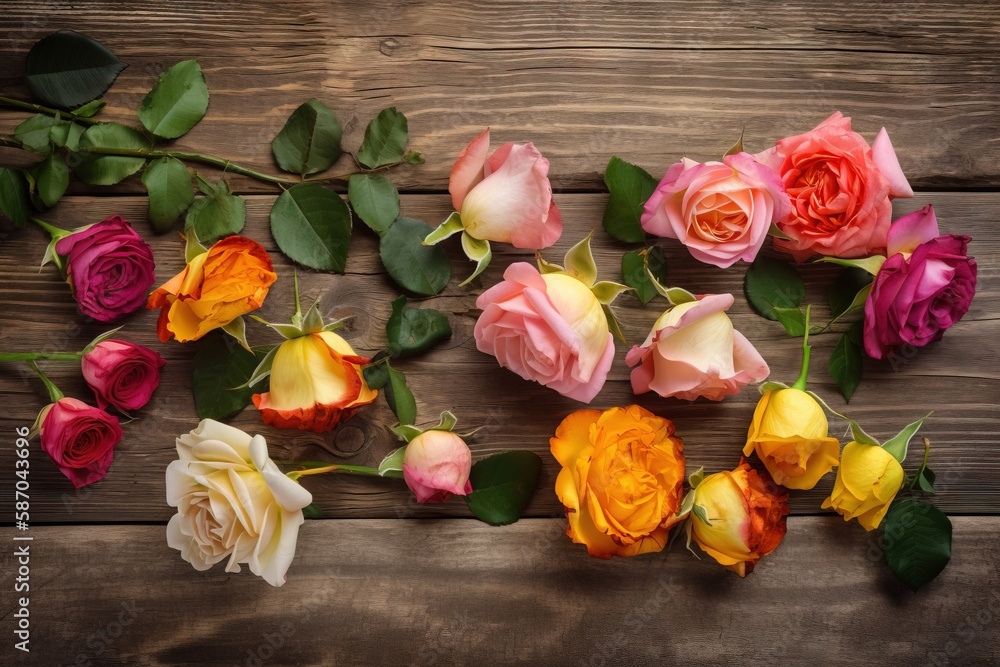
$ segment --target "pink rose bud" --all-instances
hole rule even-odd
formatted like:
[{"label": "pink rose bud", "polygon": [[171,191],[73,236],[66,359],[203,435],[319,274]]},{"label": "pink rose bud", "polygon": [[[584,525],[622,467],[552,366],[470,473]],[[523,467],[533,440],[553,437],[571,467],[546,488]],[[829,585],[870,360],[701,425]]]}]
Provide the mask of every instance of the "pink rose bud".
[{"label": "pink rose bud", "polygon": [[120,340],[104,340],[83,356],[81,365],[84,378],[95,394],[99,406],[105,409],[108,405],[125,412],[139,409],[147,404],[160,382],[160,369],[166,362],[157,352],[143,346]]},{"label": "pink rose bud", "polygon": [[469,479],[472,463],[471,452],[461,437],[449,431],[429,430],[415,437],[406,447],[403,463],[403,473],[405,482],[420,503],[446,501],[453,495],[467,495],[473,491]]},{"label": "pink rose bud", "polygon": [[123,435],[118,419],[104,411],[72,398],[63,398],[55,403],[45,407],[39,417],[41,446],[64,475],[78,488],[97,482],[105,477],[112,462],[115,447]]},{"label": "pink rose bud", "polygon": [[81,313],[101,322],[110,322],[142,308],[150,288],[155,282],[153,253],[150,247],[121,216],[114,216],[59,240],[56,245],[56,253],[66,256],[67,278]]}]

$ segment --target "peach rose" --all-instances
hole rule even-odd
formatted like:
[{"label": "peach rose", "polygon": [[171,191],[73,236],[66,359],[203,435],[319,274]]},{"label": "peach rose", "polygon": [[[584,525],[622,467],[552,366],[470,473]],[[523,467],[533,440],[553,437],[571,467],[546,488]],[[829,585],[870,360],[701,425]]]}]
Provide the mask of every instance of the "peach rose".
[{"label": "peach rose", "polygon": [[406,447],[403,462],[403,474],[405,483],[415,495],[418,503],[446,502],[454,495],[467,496],[473,491],[469,480],[472,464],[471,452],[463,439],[456,434],[449,431],[432,429],[423,432],[412,439]]}]

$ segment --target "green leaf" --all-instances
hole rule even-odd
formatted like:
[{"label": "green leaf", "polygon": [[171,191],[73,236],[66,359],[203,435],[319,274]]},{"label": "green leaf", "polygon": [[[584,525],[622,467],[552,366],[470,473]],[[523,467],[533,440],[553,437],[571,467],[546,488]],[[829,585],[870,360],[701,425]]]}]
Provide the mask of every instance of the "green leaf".
[{"label": "green leaf", "polygon": [[306,175],[321,172],[330,168],[342,154],[342,128],[334,113],[327,106],[315,99],[310,99],[295,109],[271,144],[273,154],[280,168],[288,172]]},{"label": "green leaf", "polygon": [[702,506],[697,504],[693,504],[692,508],[692,512],[698,520],[709,526],[713,526],[709,519],[707,513],[706,509]]},{"label": "green leaf", "polygon": [[542,467],[542,462],[539,456],[531,452],[519,450],[513,450],[494,455],[476,462],[471,468],[470,479],[473,489],[472,493],[465,497],[469,507],[480,520],[495,526],[506,525],[516,522],[529,503],[537,485]]},{"label": "green leaf", "polygon": [[896,435],[883,443],[882,447],[891,454],[901,463],[905,460],[907,453],[909,443],[912,438],[920,428],[925,420],[930,417],[932,413],[928,413],[927,415],[907,425]]},{"label": "green leaf", "polygon": [[395,472],[402,472],[403,468],[403,463],[406,447],[404,446],[394,450],[384,457],[378,467],[380,476],[385,476],[390,473]]},{"label": "green leaf", "polygon": [[388,274],[399,286],[408,292],[423,296],[432,296],[442,291],[447,285],[451,277],[451,265],[447,253],[439,246],[422,246],[423,239],[432,231],[430,227],[421,221],[401,216],[380,239],[380,256]]},{"label": "green leaf", "polygon": [[129,127],[116,123],[104,123],[90,127],[84,132],[79,142],[79,149],[83,154],[83,159],[73,170],[76,175],[86,183],[93,185],[114,185],[143,168],[145,157],[126,157],[87,152],[96,149],[138,151],[146,151],[150,147],[147,139],[139,132]]},{"label": "green leaf", "polygon": [[[163,157],[151,161],[143,172],[142,181],[148,192],[148,219],[156,233],[167,231],[173,224],[194,202],[194,191],[191,176],[183,162],[173,157]],[[210,204],[202,204],[203,208]]]},{"label": "green leaf", "polygon": [[79,142],[86,129],[82,125],[68,121],[58,121],[52,125],[50,133],[50,139],[52,143],[58,146],[63,147],[75,152],[79,149]]},{"label": "green leaf", "polygon": [[205,195],[191,203],[185,218],[185,229],[194,229],[199,239],[208,242],[226,236],[238,233],[243,229],[246,220],[245,201],[243,197],[231,194],[228,184],[224,179],[214,185],[198,176],[199,189]]},{"label": "green leaf", "polygon": [[645,249],[627,252],[622,257],[622,268],[623,282],[635,290],[635,295],[644,306],[658,294],[655,284],[650,278],[647,268],[658,279],[661,284],[666,281],[666,261],[662,249],[658,246],[653,246]]},{"label": "green leaf", "polygon": [[654,191],[657,184],[656,179],[643,169],[617,157],[612,157],[607,166],[603,180],[611,193],[603,217],[603,225],[608,234],[621,241],[632,243],[645,243],[645,234],[641,226],[641,221],[644,205]]},{"label": "green leaf", "polygon": [[847,267],[860,268],[873,276],[878,273],[881,266],[886,260],[886,256],[877,255],[859,259],[845,259],[833,257],[820,257],[817,261],[832,263]]},{"label": "green leaf", "polygon": [[272,208],[270,217],[272,234],[282,252],[294,261],[310,268],[341,273],[345,272],[351,232],[351,214],[349,208],[340,196],[325,187],[312,183],[301,183],[291,187],[278,198]]},{"label": "green leaf", "polygon": [[935,578],[949,562],[951,554],[952,524],[945,514],[929,503],[911,498],[904,498],[891,505],[884,522],[885,560],[893,572],[910,590],[915,591]]},{"label": "green leaf", "polygon": [[428,245],[435,245],[455,234],[464,231],[464,227],[461,220],[459,212],[452,212],[445,221],[436,228],[423,240],[423,244]]},{"label": "green leaf", "polygon": [[15,227],[22,227],[28,220],[30,206],[28,184],[24,175],[20,170],[0,166],[0,212],[14,223]]},{"label": "green leaf", "polygon": [[801,305],[805,295],[805,284],[796,270],[788,262],[759,255],[747,270],[744,279],[744,292],[750,304],[757,313],[770,320],[779,320],[773,307],[795,308]]},{"label": "green leaf", "polygon": [[782,325],[787,333],[791,336],[796,337],[802,336],[805,331],[805,313],[798,307],[791,308],[773,307],[773,311],[777,319]]},{"label": "green leaf", "polygon": [[38,195],[45,207],[53,207],[65,193],[69,183],[69,169],[64,159],[60,155],[52,154],[31,169],[35,180]]},{"label": "green leaf", "polygon": [[41,155],[48,155],[51,151],[51,133],[53,125],[57,123],[57,119],[51,116],[43,114],[37,114],[20,123],[14,130],[14,137],[32,151]]},{"label": "green leaf", "polygon": [[862,444],[877,446],[881,446],[877,440],[866,432],[863,429],[856,421],[848,419],[853,441]]},{"label": "green leaf", "polygon": [[408,388],[404,374],[385,363],[389,377],[389,381],[384,387],[384,392],[388,403],[401,425],[412,425],[416,419],[416,404],[412,393]]},{"label": "green leaf", "polygon": [[399,216],[400,208],[398,191],[392,182],[385,176],[378,174],[355,174],[350,177],[348,188],[348,198],[356,214],[367,226],[380,235],[384,234]]},{"label": "green leaf", "polygon": [[[872,275],[857,267],[848,267],[841,272],[829,288],[828,299],[831,312],[835,319],[855,308],[863,306],[872,282]],[[864,292],[864,296],[859,301],[858,297],[860,292]]]},{"label": "green leaf", "polygon": [[861,343],[861,337],[862,321],[853,323],[849,330],[840,336],[831,354],[828,365],[829,373],[836,383],[845,400],[849,402],[861,380],[863,371],[863,349]]},{"label": "green leaf", "polygon": [[917,476],[917,482],[920,489],[927,493],[934,494],[935,473],[929,467],[923,466]]},{"label": "green leaf", "polygon": [[80,118],[90,118],[97,114],[106,105],[106,101],[102,99],[96,99],[71,111],[72,116]]},{"label": "green leaf", "polygon": [[403,156],[403,160],[409,164],[416,165],[421,165],[425,163],[425,161],[421,153],[414,151],[410,150]]},{"label": "green leaf", "polygon": [[472,274],[459,284],[459,286],[465,286],[485,270],[491,261],[492,257],[492,252],[490,244],[488,240],[475,238],[467,232],[463,232],[461,238],[463,251],[470,260],[476,262],[476,267]]},{"label": "green leaf", "polygon": [[388,362],[388,352],[381,352],[373,358],[372,362],[362,368],[363,377],[367,385],[372,389],[383,389],[389,381]]},{"label": "green leaf", "polygon": [[696,489],[701,483],[705,479],[704,466],[700,467],[688,477],[688,482],[691,489],[692,490]]},{"label": "green leaf", "polygon": [[564,257],[564,264],[566,273],[584,282],[588,287],[592,287],[596,281],[598,273],[591,246],[591,241],[593,234],[593,229],[586,237],[569,249]]},{"label": "green leaf", "polygon": [[603,306],[610,306],[617,297],[622,293],[626,291],[633,291],[632,287],[611,281],[600,281],[593,285],[591,290],[594,295]]},{"label": "green leaf", "polygon": [[81,34],[71,31],[60,31],[49,35],[35,44],[28,53],[25,65],[26,81],[34,97],[43,104],[66,109],[76,108],[100,97],[111,85],[126,65],[101,44]]},{"label": "green leaf", "polygon": [[364,139],[357,154],[358,160],[362,165],[372,169],[382,166],[402,161],[408,138],[407,118],[394,107],[383,109],[369,124],[366,129]]},{"label": "green leaf", "polygon": [[166,139],[175,139],[187,133],[203,118],[208,108],[209,94],[206,82],[199,63],[194,60],[187,60],[175,64],[161,74],[156,84],[143,99],[138,110],[138,116],[144,127],[155,136]]},{"label": "green leaf", "polygon": [[249,404],[253,394],[267,391],[266,384],[253,387],[245,387],[252,374],[265,355],[251,353],[240,346],[233,338],[220,332],[213,332],[204,338],[204,342],[194,358],[192,388],[198,416],[202,419],[224,420],[237,414]]},{"label": "green leaf", "polygon": [[421,352],[428,349],[440,341],[450,338],[452,331],[446,316],[439,311],[429,308],[419,309],[406,307],[407,296],[400,296],[392,302],[392,313],[386,326],[389,353],[393,358]]},{"label": "green leaf", "polygon": [[311,503],[302,509],[304,519],[322,519],[322,511],[320,507],[315,503]]}]

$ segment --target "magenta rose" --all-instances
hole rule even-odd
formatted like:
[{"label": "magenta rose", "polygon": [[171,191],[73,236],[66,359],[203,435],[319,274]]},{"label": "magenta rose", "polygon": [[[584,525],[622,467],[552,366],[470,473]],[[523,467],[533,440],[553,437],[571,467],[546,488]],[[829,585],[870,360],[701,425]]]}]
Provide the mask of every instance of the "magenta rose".
[{"label": "magenta rose", "polygon": [[82,314],[101,322],[110,322],[142,308],[151,287],[155,282],[153,253],[150,247],[122,216],[113,216],[103,221],[82,229],[56,242],[56,252],[66,257],[67,280],[72,288],[74,297]]},{"label": "magenta rose", "polygon": [[875,277],[865,307],[863,338],[866,354],[875,359],[884,359],[903,346],[921,347],[942,337],[943,333],[967,313],[976,288],[977,266],[975,259],[968,256],[967,247],[971,237],[960,235],[940,235],[932,205],[898,219],[890,228],[888,235],[888,256]]},{"label": "magenta rose", "polygon": [[469,479],[472,463],[471,452],[462,438],[450,431],[428,430],[413,438],[405,449],[403,463],[403,473],[405,482],[420,503],[445,502],[454,495],[467,495],[473,491]]},{"label": "magenta rose", "polygon": [[686,158],[671,166],[645,205],[641,220],[642,227],[647,233],[680,240],[695,259],[725,269],[740,260],[752,262],[766,239],[771,223],[784,217],[792,210],[779,174],[760,163],[747,153],[726,156],[722,162],[697,163]]},{"label": "magenta rose", "polygon": [[115,445],[122,439],[123,432],[116,418],[104,411],[72,398],[63,398],[43,409],[39,419],[41,447],[76,489],[99,481],[105,477],[112,462]]},{"label": "magenta rose", "polygon": [[166,362],[157,352],[143,346],[120,340],[107,340],[100,343],[83,356],[81,365],[84,378],[95,394],[99,406],[104,409],[109,405],[124,412],[139,409],[146,405],[160,382],[160,369]]}]

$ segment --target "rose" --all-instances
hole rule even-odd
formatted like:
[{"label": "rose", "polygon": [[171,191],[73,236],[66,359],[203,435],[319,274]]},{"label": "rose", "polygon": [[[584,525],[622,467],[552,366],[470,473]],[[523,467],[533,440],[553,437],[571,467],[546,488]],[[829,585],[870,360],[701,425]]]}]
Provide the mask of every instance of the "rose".
[{"label": "rose", "polygon": [[277,347],[272,363],[269,392],[252,396],[253,403],[260,410],[263,421],[271,426],[321,432],[329,431],[339,423],[352,417],[360,407],[372,403],[379,393],[369,388],[362,375],[361,367],[369,362],[369,358],[357,355],[343,338],[332,332],[318,332],[287,340]]},{"label": "rose", "polygon": [[765,379],[769,373],[768,365],[748,340],[734,328],[725,311],[735,302],[731,294],[701,296],[699,300],[678,305],[666,311],[658,318],[646,340],[641,346],[633,346],[626,357],[627,365],[635,367],[630,375],[634,394],[641,394],[652,390],[661,396],[692,400],[702,396],[712,400],[721,400],[724,396],[738,393],[741,386]]},{"label": "rose", "polygon": [[799,263],[816,254],[846,258],[855,258],[884,252],[891,216],[891,199],[895,197],[911,197],[913,193],[901,169],[886,130],[882,128],[871,148],[861,135],[851,130],[851,120],[838,111],[814,129],[806,133],[780,140],[776,146],[757,156],[757,160],[779,172],[793,208],[776,224],[789,239],[776,239],[775,246],[791,254]]},{"label": "rose", "polygon": [[117,419],[103,410],[91,406],[75,398],[62,398],[41,410],[38,420],[41,447],[76,489],[100,481],[106,476],[113,459],[115,446],[121,440],[123,433]]},{"label": "rose", "polygon": [[197,340],[210,331],[225,326],[237,318],[260,307],[271,285],[277,278],[269,255],[261,245],[250,239],[238,236],[230,236],[219,241],[206,251],[193,258],[182,271],[152,293],[147,301],[147,309],[161,308],[158,324],[158,338],[165,343],[173,336],[179,342]]},{"label": "rose", "polygon": [[123,412],[140,409],[148,403],[152,394],[160,383],[160,369],[167,362],[156,352],[143,346],[120,340],[104,340],[83,355],[81,362],[83,376],[95,394],[99,407],[104,408],[110,405]]},{"label": "rose", "polygon": [[944,331],[960,320],[968,311],[976,289],[977,267],[975,259],[968,256],[967,245],[971,240],[967,235],[940,235],[933,207],[929,206],[901,218],[890,227],[888,239],[888,257],[875,276],[869,296],[865,303],[863,338],[866,352],[871,358],[882,359],[891,355],[902,346],[922,347],[943,337]]},{"label": "rose", "polygon": [[177,438],[176,443],[179,458],[168,465],[166,473],[166,493],[168,505],[179,508],[167,525],[167,540],[170,547],[181,551],[181,557],[201,572],[229,556],[226,572],[240,572],[240,564],[248,564],[251,571],[274,586],[282,586],[294,555],[298,531],[304,520],[302,509],[312,502],[311,494],[281,472],[269,457],[265,439],[258,434],[252,438],[241,430],[206,418],[194,430]]},{"label": "rose", "polygon": [[406,447],[403,460],[403,473],[405,482],[420,503],[448,501],[453,494],[465,496],[472,492],[472,486],[469,479],[472,463],[471,452],[462,438],[450,431],[428,430],[413,438]]},{"label": "rose", "polygon": [[692,518],[692,536],[702,550],[722,565],[743,577],[752,572],[759,559],[773,551],[780,543],[786,533],[786,516],[789,512],[787,493],[780,493],[774,483],[767,476],[753,469],[744,458],[735,470],[721,472],[706,476],[694,489],[694,503],[703,508],[709,524],[696,516]]},{"label": "rose", "polygon": [[782,181],[776,172],[756,161],[751,155],[742,152],[724,157],[723,162],[698,163],[686,158],[671,166],[646,203],[641,218],[642,229],[654,235],[678,239],[686,246],[691,255],[700,261],[725,269],[741,259],[752,263],[766,238],[772,221],[785,217],[791,209]]},{"label": "rose", "polygon": [[816,400],[804,391],[794,388],[785,388],[766,392],[759,401],[753,416],[743,454],[748,457],[754,450],[776,482],[791,489],[806,490],[811,488],[838,463],[839,441],[828,435],[828,422],[823,409]]},{"label": "rose", "polygon": [[483,310],[475,326],[474,333],[478,350],[494,356],[502,367],[508,368],[522,377],[552,388],[566,396],[589,404],[603,386],[614,355],[614,345],[605,313],[591,289],[581,281],[563,273],[540,274],[531,264],[520,262],[509,266],[504,274],[504,281],[491,288],[477,298],[477,307]]},{"label": "rose", "polygon": [[880,446],[858,443],[853,441],[844,446],[833,492],[823,501],[822,508],[832,508],[845,517],[845,522],[855,518],[868,532],[878,527],[904,481],[904,471],[899,462],[887,451]]},{"label": "rose", "polygon": [[681,502],[685,463],[681,438],[674,437],[674,424],[636,405],[625,408],[617,407],[602,412],[595,410],[579,410],[564,418],[550,442],[551,452],[562,467],[556,481],[556,493],[565,508],[568,521],[567,535],[576,543],[585,544],[591,557],[607,558],[660,551],[666,546],[669,529],[680,520],[676,515]]},{"label": "rose", "polygon": [[540,249],[552,245],[562,234],[562,219],[558,208],[552,200],[552,189],[547,175],[549,163],[530,142],[526,144],[506,143],[489,155],[490,134],[488,129],[473,140],[459,155],[450,173],[449,188],[455,210],[460,213],[461,223],[466,233],[476,239],[510,243],[519,248]]},{"label": "rose", "polygon": [[155,282],[153,253],[150,247],[122,216],[113,216],[59,239],[54,246],[57,254],[66,256],[66,275],[81,313],[100,322],[109,322],[142,308],[149,289]]}]

